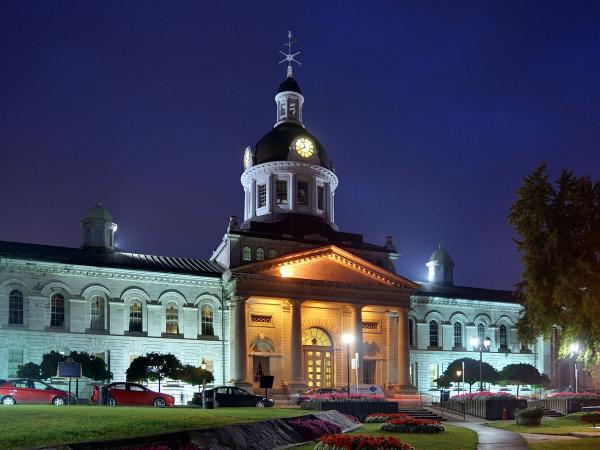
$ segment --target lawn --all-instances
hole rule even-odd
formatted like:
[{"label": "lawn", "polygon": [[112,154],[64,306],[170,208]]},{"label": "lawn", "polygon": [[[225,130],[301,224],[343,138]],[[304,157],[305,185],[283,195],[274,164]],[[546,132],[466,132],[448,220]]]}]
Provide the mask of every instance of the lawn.
[{"label": "lawn", "polygon": [[[448,450],[475,450],[477,447],[477,436],[475,432],[468,429],[445,424],[447,432],[434,434],[416,433],[393,433],[380,431],[381,424],[364,424],[362,427],[348,434],[361,434],[387,436],[392,436],[397,438],[404,442],[408,442],[414,446],[416,450],[437,450],[441,449]],[[295,447],[295,450],[312,450],[315,444],[309,444],[299,447]]]},{"label": "lawn", "polygon": [[587,450],[598,449],[600,446],[600,438],[582,438],[582,439],[563,441],[559,441],[533,444],[531,443],[528,444],[528,448],[534,450]]},{"label": "lawn", "polygon": [[[538,426],[530,426],[516,425],[514,421],[506,421],[488,422],[486,425],[511,431],[542,434],[566,435],[570,432],[581,431],[593,431],[591,424],[581,422],[581,417],[582,413],[574,413],[561,418],[547,418],[545,416],[542,420],[542,424]],[[600,439],[598,443],[600,446]]]},{"label": "lawn", "polygon": [[17,405],[9,407],[0,407],[0,448],[5,449],[79,442],[93,440],[138,436],[166,432],[207,427],[275,418],[303,415],[307,412],[299,409],[269,408],[221,408],[206,410],[195,408],[168,408],[162,409],[147,407],[118,407],[114,408],[93,406],[80,406],[62,407],[39,405]]}]

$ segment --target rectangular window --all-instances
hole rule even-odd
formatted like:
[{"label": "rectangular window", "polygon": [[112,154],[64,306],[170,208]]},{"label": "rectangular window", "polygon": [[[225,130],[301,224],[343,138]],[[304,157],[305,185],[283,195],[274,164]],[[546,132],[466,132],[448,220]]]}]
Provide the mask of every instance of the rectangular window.
[{"label": "rectangular window", "polygon": [[323,186],[318,186],[317,189],[317,197],[318,209],[323,210],[324,210],[324,190]]},{"label": "rectangular window", "polygon": [[277,181],[276,182],[276,204],[279,205],[286,205],[288,204],[288,200],[287,183],[285,180],[279,180]]},{"label": "rectangular window", "polygon": [[16,377],[19,366],[23,365],[23,349],[9,349],[8,360],[8,377]]},{"label": "rectangular window", "polygon": [[297,186],[297,199],[298,205],[304,206],[308,206],[308,183],[304,181],[298,181]]},{"label": "rectangular window", "polygon": [[257,207],[260,208],[266,206],[266,185],[262,184],[263,185],[258,185],[258,203]]},{"label": "rectangular window", "polygon": [[439,378],[439,366],[436,364],[430,364],[429,367],[429,383],[430,387],[435,387],[437,386],[434,380],[438,378]]},{"label": "rectangular window", "polygon": [[251,322],[254,324],[269,324],[269,325],[273,323],[272,319],[272,315],[267,315],[251,314]]}]

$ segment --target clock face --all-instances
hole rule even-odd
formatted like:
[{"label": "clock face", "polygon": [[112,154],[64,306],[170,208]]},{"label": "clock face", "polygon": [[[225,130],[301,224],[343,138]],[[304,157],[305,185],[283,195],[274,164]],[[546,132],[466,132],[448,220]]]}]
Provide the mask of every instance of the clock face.
[{"label": "clock face", "polygon": [[308,158],[312,156],[315,152],[315,146],[311,139],[304,137],[300,137],[302,138],[297,139],[294,146],[296,151],[300,156],[304,158]]},{"label": "clock face", "polygon": [[244,168],[247,169],[252,165],[252,156],[251,151],[248,147],[245,152],[244,154],[243,165],[244,163]]}]

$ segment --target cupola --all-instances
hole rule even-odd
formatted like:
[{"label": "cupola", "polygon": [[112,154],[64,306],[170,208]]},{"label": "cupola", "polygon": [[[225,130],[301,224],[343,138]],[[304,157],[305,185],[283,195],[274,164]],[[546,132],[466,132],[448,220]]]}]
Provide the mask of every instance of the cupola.
[{"label": "cupola", "polygon": [[428,282],[450,286],[454,286],[453,275],[453,271],[454,263],[450,255],[446,250],[442,248],[440,243],[438,247],[431,255],[426,265],[428,269]]},{"label": "cupola", "polygon": [[114,234],[117,229],[117,224],[113,223],[112,215],[98,202],[95,206],[87,210],[84,217],[80,223],[84,231],[84,240],[83,247],[85,248],[108,251],[115,251],[114,238]]}]

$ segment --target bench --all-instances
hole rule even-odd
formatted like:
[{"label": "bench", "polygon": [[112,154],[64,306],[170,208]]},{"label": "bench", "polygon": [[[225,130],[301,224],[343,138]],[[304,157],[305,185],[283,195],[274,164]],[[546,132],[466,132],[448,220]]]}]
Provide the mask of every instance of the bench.
[{"label": "bench", "polygon": [[582,412],[586,413],[589,420],[593,427],[595,428],[596,426],[593,420],[593,414],[590,414],[594,412],[600,411],[600,406],[585,406],[581,408]]}]

